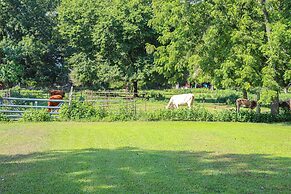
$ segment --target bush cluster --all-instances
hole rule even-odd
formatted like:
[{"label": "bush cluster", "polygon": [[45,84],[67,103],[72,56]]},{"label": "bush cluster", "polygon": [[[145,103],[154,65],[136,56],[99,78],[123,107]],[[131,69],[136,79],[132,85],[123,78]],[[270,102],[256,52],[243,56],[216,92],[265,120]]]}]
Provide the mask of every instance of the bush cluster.
[{"label": "bush cluster", "polygon": [[170,110],[164,109],[158,110],[151,112],[145,112],[136,114],[131,107],[125,106],[120,106],[119,110],[110,111],[102,107],[95,107],[91,104],[83,102],[73,102],[70,108],[66,105],[60,109],[60,120],[78,120],[99,121],[103,120],[108,121],[120,121],[137,120],[158,121],[162,120],[175,121],[208,121],[231,122],[260,122],[264,123],[277,122],[284,122],[291,121],[291,115],[290,113],[274,115],[267,113],[256,114],[255,112],[247,111],[242,111],[238,113],[234,110],[225,110],[221,111],[211,112],[200,106],[196,106],[191,109],[186,109],[186,108]]},{"label": "bush cluster", "polygon": [[269,113],[262,113],[258,114],[254,112],[242,111],[239,113],[233,110],[228,110],[212,112],[206,110],[206,109],[198,107],[199,108],[193,108],[189,110],[187,109],[165,110],[159,110],[154,112],[144,113],[143,118],[149,121],[169,120],[172,121],[204,121],[227,122],[254,122],[261,123],[282,122],[286,122],[291,121],[291,114],[283,114],[273,115]]},{"label": "bush cluster", "polygon": [[48,111],[46,110],[31,109],[26,111],[25,111],[22,116],[21,121],[38,122],[43,122],[52,121],[53,119]]},{"label": "bush cluster", "polygon": [[[221,111],[211,112],[202,107],[197,106],[190,109],[185,108],[172,110],[162,109],[151,112],[143,112],[136,115],[132,108],[127,106],[122,106],[117,110],[108,110],[105,108],[100,106],[96,107],[89,103],[81,102],[73,102],[70,107],[67,105],[63,105],[61,109],[60,108],[59,120],[68,121],[68,120],[77,121],[81,120],[88,121],[124,121],[135,120],[158,121],[164,120],[165,121],[200,121],[235,122],[258,122],[262,123],[281,122],[291,122],[291,113],[286,113],[275,115],[268,113],[264,113],[256,114],[255,112],[247,111],[242,111],[238,113],[234,110],[225,110]],[[32,122],[51,121],[55,119],[45,110],[32,109],[27,111],[23,114],[22,121],[34,121]],[[8,121],[9,119],[4,115],[0,113],[0,121]]]},{"label": "bush cluster", "polygon": [[108,121],[125,121],[134,120],[138,120],[138,119],[135,114],[133,110],[130,108],[126,106],[122,106],[116,111],[112,111],[108,112],[107,117],[105,117],[105,120]]},{"label": "bush cluster", "polygon": [[210,112],[203,108],[199,107],[194,107],[196,108],[188,109],[177,109],[171,110],[163,109],[152,112],[144,113],[144,115],[142,115],[143,118],[150,121],[168,120],[175,121],[211,121],[213,120],[213,116]]},{"label": "bush cluster", "polygon": [[7,117],[2,113],[0,113],[0,121],[9,121],[9,118]]},{"label": "bush cluster", "polygon": [[99,116],[103,114],[104,113],[101,113],[94,107],[89,103],[83,102],[79,102],[73,101],[70,106],[68,104],[64,104],[61,108],[59,112],[59,116],[61,120],[79,120],[86,119],[88,120]]}]

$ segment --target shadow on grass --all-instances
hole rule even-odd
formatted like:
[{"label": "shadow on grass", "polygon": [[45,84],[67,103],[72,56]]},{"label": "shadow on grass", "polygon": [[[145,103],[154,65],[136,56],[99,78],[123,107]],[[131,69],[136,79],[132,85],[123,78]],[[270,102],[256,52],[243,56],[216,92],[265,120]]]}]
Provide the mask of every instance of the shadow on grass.
[{"label": "shadow on grass", "polygon": [[152,151],[143,150],[127,147],[129,148],[111,149],[93,149],[73,150],[55,151],[12,156],[0,155],[0,193],[105,193],[109,192],[126,193],[146,193],[150,192],[169,193],[178,192],[187,193],[191,192],[200,193],[218,192],[243,193],[253,193],[264,192],[269,193],[290,192],[291,186],[291,176],[290,172],[291,158],[283,157],[271,157],[267,155],[254,154],[244,155],[237,154],[219,155],[209,152]]}]

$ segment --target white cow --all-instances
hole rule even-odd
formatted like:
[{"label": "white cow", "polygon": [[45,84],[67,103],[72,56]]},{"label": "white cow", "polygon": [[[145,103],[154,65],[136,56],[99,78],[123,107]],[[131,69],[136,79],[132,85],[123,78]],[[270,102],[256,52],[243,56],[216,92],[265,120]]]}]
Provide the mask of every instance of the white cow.
[{"label": "white cow", "polygon": [[180,104],[181,105],[187,105],[190,110],[192,104],[194,100],[194,95],[192,94],[182,94],[180,95],[175,95],[171,97],[169,102],[167,106],[166,107],[167,109],[172,108],[178,108]]}]

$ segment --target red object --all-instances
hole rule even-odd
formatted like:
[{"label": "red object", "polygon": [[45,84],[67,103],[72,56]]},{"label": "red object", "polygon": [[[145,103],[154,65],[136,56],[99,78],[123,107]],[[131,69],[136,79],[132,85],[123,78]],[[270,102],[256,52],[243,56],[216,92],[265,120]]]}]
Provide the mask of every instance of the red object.
[{"label": "red object", "polygon": [[[50,97],[49,100],[58,100],[62,100],[63,98],[63,96],[61,95],[54,95]],[[49,101],[48,104],[48,106],[57,106],[61,103],[59,102],[51,102]],[[48,112],[51,112],[51,110],[49,107]]]},{"label": "red object", "polygon": [[59,95],[61,95],[63,98],[65,96],[65,92],[62,90],[51,90],[49,91],[50,95],[50,96]]}]

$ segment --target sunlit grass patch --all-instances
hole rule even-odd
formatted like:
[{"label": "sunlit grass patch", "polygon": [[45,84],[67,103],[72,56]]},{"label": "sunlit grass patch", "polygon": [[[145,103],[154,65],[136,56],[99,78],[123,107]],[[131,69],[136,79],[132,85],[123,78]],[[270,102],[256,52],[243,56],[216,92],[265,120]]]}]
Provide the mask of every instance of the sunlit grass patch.
[{"label": "sunlit grass patch", "polygon": [[218,192],[233,193],[288,193],[290,189],[290,173],[291,157],[290,124],[209,123],[199,122],[136,122],[92,123],[61,122],[57,123],[7,123],[0,126],[0,193],[132,193],[147,193],[151,192],[166,193],[214,193]]}]

